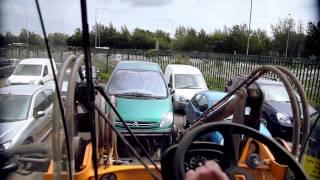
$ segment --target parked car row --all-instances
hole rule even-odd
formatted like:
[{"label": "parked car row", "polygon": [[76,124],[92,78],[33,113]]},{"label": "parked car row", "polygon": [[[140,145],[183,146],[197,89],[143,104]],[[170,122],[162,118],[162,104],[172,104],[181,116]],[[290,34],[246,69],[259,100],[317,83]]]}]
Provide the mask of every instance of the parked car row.
[{"label": "parked car row", "polygon": [[[104,90],[109,97],[114,96],[116,100],[115,107],[126,123],[148,148],[151,154],[155,153],[159,148],[163,150],[174,142],[178,130],[174,122],[174,111],[185,111],[185,127],[190,126],[209,108],[226,95],[226,93],[239,85],[245,76],[235,76],[226,85],[225,92],[209,91],[208,86],[200,70],[190,65],[183,65],[169,64],[163,73],[159,65],[155,63],[138,61],[120,61],[114,70]],[[53,78],[52,70],[49,60],[37,58],[21,60],[7,82],[7,87],[0,89],[0,143],[0,153],[7,152],[10,148],[14,149],[19,144],[41,141],[50,131],[51,116],[53,99],[53,88],[49,85]],[[256,81],[253,85],[259,88],[264,93],[265,99],[260,129],[262,133],[268,136],[280,137],[290,141],[292,130],[292,115],[289,98],[282,83],[272,80],[264,79]],[[71,69],[67,69],[62,86],[62,95],[65,99]],[[130,135],[120,120],[114,116],[116,128],[125,135]],[[221,144],[222,140],[218,132],[214,132],[207,137],[217,143]],[[96,67],[92,67],[94,80],[98,80],[98,71]],[[310,115],[317,113],[310,105]],[[110,113],[110,108],[107,104],[106,111]],[[81,74],[85,77],[85,70]]]},{"label": "parked car row", "polygon": [[[13,151],[15,151],[20,145],[25,144],[41,142],[45,140],[51,132],[52,126],[53,94],[54,94],[53,77],[53,73],[49,59],[45,58],[32,58],[30,59],[23,59],[17,64],[11,76],[6,81],[6,87],[0,88],[0,155],[9,157]],[[55,61],[54,63],[54,69],[56,70]]]}]

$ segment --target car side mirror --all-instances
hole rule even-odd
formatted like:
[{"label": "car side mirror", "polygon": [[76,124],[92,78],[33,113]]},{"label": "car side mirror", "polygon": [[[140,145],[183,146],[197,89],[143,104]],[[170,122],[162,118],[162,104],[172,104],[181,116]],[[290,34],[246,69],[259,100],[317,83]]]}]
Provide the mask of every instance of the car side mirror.
[{"label": "car side mirror", "polygon": [[41,79],[39,82],[40,85],[44,85],[44,83]]},{"label": "car side mirror", "polygon": [[44,116],[45,114],[45,112],[43,111],[38,111],[36,115],[36,119],[37,119]]},{"label": "car side mirror", "polygon": [[168,87],[171,88],[172,88],[172,84],[170,83],[168,83]]},{"label": "car side mirror", "polygon": [[174,89],[170,89],[170,93],[171,95],[175,93],[175,90]]}]

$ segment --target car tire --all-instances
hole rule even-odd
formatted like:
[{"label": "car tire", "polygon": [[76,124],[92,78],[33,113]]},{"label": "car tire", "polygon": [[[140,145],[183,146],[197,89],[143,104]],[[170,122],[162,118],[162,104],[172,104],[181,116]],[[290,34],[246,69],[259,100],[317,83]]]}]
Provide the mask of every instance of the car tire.
[{"label": "car tire", "polygon": [[31,136],[27,138],[24,142],[24,144],[31,144],[35,141],[33,141],[33,136],[32,138]]}]

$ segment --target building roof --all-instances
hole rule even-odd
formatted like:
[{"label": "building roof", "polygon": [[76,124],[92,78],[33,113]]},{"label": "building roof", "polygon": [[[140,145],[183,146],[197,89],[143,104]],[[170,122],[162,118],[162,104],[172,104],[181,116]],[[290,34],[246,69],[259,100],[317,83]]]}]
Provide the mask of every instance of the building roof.
[{"label": "building roof", "polygon": [[151,62],[137,61],[121,61],[116,68],[119,69],[124,69],[139,70],[152,71],[161,72],[161,70],[158,64],[156,63]]}]

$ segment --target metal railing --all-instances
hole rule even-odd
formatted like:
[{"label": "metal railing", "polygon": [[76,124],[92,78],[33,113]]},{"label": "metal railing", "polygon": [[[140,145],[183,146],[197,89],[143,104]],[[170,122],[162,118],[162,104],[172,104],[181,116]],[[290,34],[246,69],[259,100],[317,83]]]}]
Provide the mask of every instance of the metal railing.
[{"label": "metal railing", "polygon": [[[262,56],[252,55],[248,56],[235,54],[226,54],[203,52],[187,52],[165,51],[146,50],[118,49],[120,50],[92,49],[92,55],[93,63],[99,67],[100,71],[111,72],[119,60],[131,60],[155,62],[159,64],[163,71],[168,64],[187,64],[192,65],[200,69],[204,76],[208,84],[210,84],[213,89],[223,90],[225,85],[233,76],[241,74],[245,75],[258,66],[263,65],[280,65],[289,69],[300,80],[304,87],[309,100],[320,103],[320,60],[318,59],[313,60],[304,58],[290,57],[285,58],[281,57]],[[9,58],[18,58],[18,59],[34,57],[46,57],[47,55],[46,51],[36,49],[32,50],[28,49],[23,49],[12,48],[8,49],[0,49],[0,57]],[[53,56],[56,62],[60,62],[71,54],[80,54],[82,50],[57,50],[52,52]]]}]

